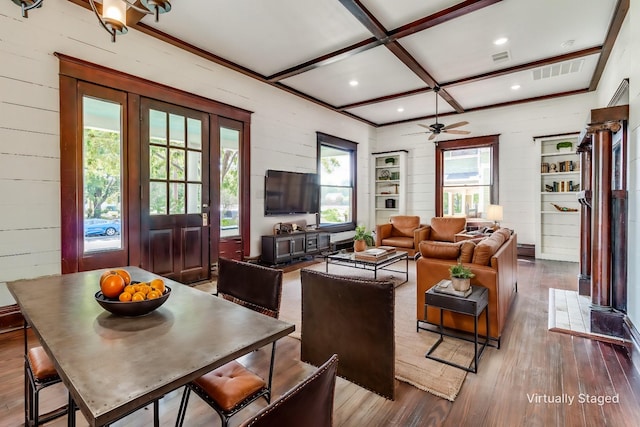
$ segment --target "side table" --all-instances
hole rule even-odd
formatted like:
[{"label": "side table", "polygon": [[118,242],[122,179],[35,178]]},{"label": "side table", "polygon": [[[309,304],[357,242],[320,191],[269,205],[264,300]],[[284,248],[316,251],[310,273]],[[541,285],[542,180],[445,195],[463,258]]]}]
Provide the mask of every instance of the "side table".
[{"label": "side table", "polygon": [[[435,291],[436,285],[425,292],[425,319],[428,305],[440,309],[440,319],[439,326],[437,331],[426,328],[419,328],[430,332],[439,333],[440,337],[432,346],[425,355],[426,358],[432,359],[464,370],[470,372],[477,373],[479,359],[483,353],[489,341],[489,337],[485,335],[483,343],[479,343],[478,326],[478,320],[484,311],[487,331],[489,331],[488,294],[488,289],[484,287],[472,285],[472,293],[466,297],[461,297],[447,294]],[[443,341],[444,336],[460,339],[474,343],[474,358],[472,367],[467,367],[433,356],[432,353]],[[446,310],[474,317],[474,334],[473,339],[462,337],[458,335],[449,334],[444,331],[443,320],[443,311]]]}]

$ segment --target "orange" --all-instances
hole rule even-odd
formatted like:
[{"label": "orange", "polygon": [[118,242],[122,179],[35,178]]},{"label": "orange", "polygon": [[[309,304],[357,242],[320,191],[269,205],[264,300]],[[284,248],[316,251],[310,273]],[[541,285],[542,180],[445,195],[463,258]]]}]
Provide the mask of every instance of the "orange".
[{"label": "orange", "polygon": [[132,294],[128,292],[124,291],[119,296],[119,301],[124,302],[128,302],[132,300]]},{"label": "orange", "polygon": [[136,292],[132,297],[131,301],[141,301],[145,300],[145,295],[139,292]]},{"label": "orange", "polygon": [[149,284],[150,284],[151,288],[153,288],[157,290],[162,294],[164,293],[165,287],[164,281],[161,279],[158,278],[151,280]]},{"label": "orange", "polygon": [[100,283],[108,276],[115,274],[121,276],[125,282],[125,286],[130,284],[131,282],[131,277],[129,273],[125,270],[123,269],[110,269],[103,272],[103,273],[100,278]]},{"label": "orange", "polygon": [[131,282],[131,277],[128,271],[127,271],[123,269],[116,269],[115,272],[123,278],[125,282],[125,286],[130,284]]},{"label": "orange", "polygon": [[159,291],[155,290],[152,289],[147,295],[147,299],[151,300],[152,299],[156,299],[160,297],[161,295],[161,293]]},{"label": "orange", "polygon": [[125,286],[124,279],[120,276],[116,274],[109,274],[104,276],[101,280],[100,285],[101,290],[104,296],[108,298],[117,298],[124,289]]},{"label": "orange", "polygon": [[132,295],[136,292],[135,289],[136,288],[132,285],[126,285],[124,289],[124,292],[130,293]]},{"label": "orange", "polygon": [[140,285],[139,288],[138,292],[142,293],[145,295],[147,295],[151,289],[152,288],[148,285],[144,284],[145,285]]}]

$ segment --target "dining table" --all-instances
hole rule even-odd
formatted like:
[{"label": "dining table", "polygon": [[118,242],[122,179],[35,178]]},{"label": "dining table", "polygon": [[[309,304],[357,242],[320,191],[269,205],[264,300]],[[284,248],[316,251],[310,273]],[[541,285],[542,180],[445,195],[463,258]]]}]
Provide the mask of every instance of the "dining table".
[{"label": "dining table", "polygon": [[[52,361],[69,393],[69,400],[76,405],[91,426],[107,425],[144,407],[206,373],[294,332],[294,325],[259,313],[215,296],[133,266],[120,267],[127,270],[134,281],[147,282],[160,277],[171,290],[171,294],[164,304],[150,313],[140,317],[127,317],[115,315],[102,308],[96,300],[96,292],[100,290],[99,281],[105,269],[11,281],[7,284],[24,317]],[[75,426],[75,415],[68,416],[68,426]]]}]

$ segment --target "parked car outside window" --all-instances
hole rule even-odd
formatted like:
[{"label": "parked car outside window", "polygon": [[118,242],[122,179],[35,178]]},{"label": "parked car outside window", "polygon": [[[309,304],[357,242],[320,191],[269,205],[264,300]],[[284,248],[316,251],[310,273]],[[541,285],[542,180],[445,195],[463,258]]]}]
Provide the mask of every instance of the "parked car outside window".
[{"label": "parked car outside window", "polygon": [[120,233],[121,229],[120,220],[111,220],[95,218],[84,219],[84,235],[88,237],[89,236],[113,236]]}]

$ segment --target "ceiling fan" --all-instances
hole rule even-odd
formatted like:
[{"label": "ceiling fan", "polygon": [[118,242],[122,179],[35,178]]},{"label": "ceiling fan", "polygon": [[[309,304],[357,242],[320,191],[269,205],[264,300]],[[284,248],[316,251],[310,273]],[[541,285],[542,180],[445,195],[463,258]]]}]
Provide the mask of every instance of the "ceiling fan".
[{"label": "ceiling fan", "polygon": [[454,129],[468,124],[467,120],[447,125],[438,122],[438,93],[440,90],[440,86],[436,86],[433,88],[436,98],[435,121],[436,122],[430,125],[420,124],[417,125],[429,130],[427,131],[418,133],[432,133],[427,140],[433,140],[441,133],[460,134],[462,135],[471,133],[468,131]]}]

